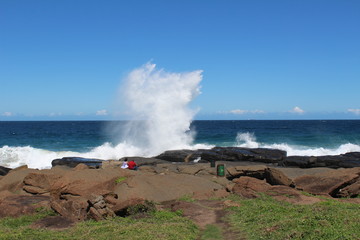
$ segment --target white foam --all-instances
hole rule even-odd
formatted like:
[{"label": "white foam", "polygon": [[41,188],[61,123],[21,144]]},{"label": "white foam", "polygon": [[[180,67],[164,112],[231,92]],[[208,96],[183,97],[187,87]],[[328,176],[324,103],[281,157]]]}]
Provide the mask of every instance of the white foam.
[{"label": "white foam", "polygon": [[292,145],[285,143],[275,144],[263,144],[256,141],[256,136],[252,133],[247,132],[245,133],[238,133],[236,138],[236,142],[235,146],[239,147],[256,148],[267,148],[283,150],[287,152],[287,156],[314,156],[335,155],[344,154],[348,152],[360,152],[360,145],[352,144],[353,143],[342,144],[337,147],[333,148],[313,147],[304,146],[298,145]]},{"label": "white foam", "polygon": [[72,152],[57,152],[34,148],[29,146],[23,147],[14,147],[4,146],[0,148],[0,165],[5,167],[14,168],[23,165],[28,165],[28,167],[41,169],[46,168],[51,168],[51,161],[57,158],[69,156],[77,156],[78,153]]},{"label": "white foam", "polygon": [[[122,96],[121,107],[126,106],[125,112],[135,121],[130,121],[122,131],[120,142],[126,142],[133,146],[142,150],[142,154],[149,155],[155,155],[170,149],[175,149],[190,148],[193,142],[193,138],[195,133],[190,130],[190,125],[193,118],[197,111],[189,107],[189,103],[200,93],[200,83],[202,79],[202,70],[192,71],[194,72],[175,73],[167,72],[162,69],[157,70],[155,64],[147,63],[141,67],[132,71],[125,79],[120,95]],[[115,125],[112,130],[118,129]]]}]

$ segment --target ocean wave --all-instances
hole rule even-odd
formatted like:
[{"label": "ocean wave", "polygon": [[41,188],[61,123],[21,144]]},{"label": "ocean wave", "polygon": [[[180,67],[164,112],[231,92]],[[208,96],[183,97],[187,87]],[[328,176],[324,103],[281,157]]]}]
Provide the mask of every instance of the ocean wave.
[{"label": "ocean wave", "polygon": [[235,146],[239,147],[256,148],[267,148],[283,150],[287,152],[287,156],[314,156],[335,155],[344,154],[348,152],[360,152],[360,145],[355,144],[351,143],[341,144],[334,148],[317,147],[313,147],[298,145],[293,145],[286,143],[275,143],[271,144],[261,143],[257,142],[256,137],[253,133],[246,132],[244,133],[241,132],[237,134]]},{"label": "ocean wave", "polygon": [[[115,160],[124,157],[134,156],[151,157],[155,156],[163,152],[162,150],[153,150],[140,148],[125,142],[114,145],[107,142],[100,146],[94,148],[89,151],[84,153],[69,151],[52,151],[36,148],[30,146],[20,147],[4,146],[0,148],[0,166],[15,168],[26,164],[29,168],[42,169],[51,168],[51,164],[52,160],[65,157],[74,157],[95,158],[105,160]],[[199,144],[193,145],[182,145],[178,147],[174,147],[173,150],[178,149],[205,149],[213,147],[213,145]]]},{"label": "ocean wave", "polygon": [[[100,146],[96,147],[85,153],[70,151],[53,151],[36,148],[29,146],[22,147],[4,146],[0,148],[0,166],[15,168],[23,165],[27,165],[31,168],[44,169],[51,168],[51,164],[52,160],[65,157],[73,157],[96,158],[104,160],[115,160],[124,157],[134,156],[151,157],[155,156],[166,150],[187,149],[195,150],[198,149],[210,149],[216,145],[204,144],[180,145],[171,149],[156,150],[140,148],[126,142],[123,142],[116,145],[106,142]],[[286,151],[288,156],[295,156],[293,155],[306,156],[339,155],[349,152],[360,152],[360,146],[352,143],[342,144],[335,148],[313,147],[302,146],[285,143],[264,144],[257,141],[255,135],[251,133],[238,133],[234,146],[238,147],[257,148],[265,148],[278,149]]]}]

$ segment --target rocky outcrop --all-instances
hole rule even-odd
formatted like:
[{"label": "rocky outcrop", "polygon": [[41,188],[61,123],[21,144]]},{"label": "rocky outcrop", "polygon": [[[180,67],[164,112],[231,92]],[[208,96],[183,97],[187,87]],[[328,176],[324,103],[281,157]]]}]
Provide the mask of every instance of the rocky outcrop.
[{"label": "rocky outcrop", "polygon": [[260,197],[260,193],[268,195],[280,201],[290,202],[289,203],[302,205],[311,204],[321,201],[319,198],[304,195],[299,191],[290,187],[286,186],[276,186],[278,185],[273,186],[262,180],[257,179],[249,177],[241,177],[235,180],[235,184],[232,190],[232,192],[242,197],[247,198],[256,198]]},{"label": "rocky outcrop", "polygon": [[0,184],[0,194],[1,196],[1,192],[6,191],[13,193],[22,194],[28,193],[24,191],[23,188],[24,185],[23,180],[28,174],[33,173],[39,172],[39,170],[35,169],[30,169],[26,167],[28,166],[23,166],[12,170],[8,172],[8,174],[3,177],[2,178]]},{"label": "rocky outcrop", "polygon": [[325,167],[332,168],[347,168],[360,167],[360,152],[350,152],[350,153],[328,156],[290,156],[285,158],[279,165],[286,166],[293,166],[303,168]]},{"label": "rocky outcrop", "polygon": [[318,167],[341,168],[345,168],[360,167],[360,152],[352,152],[344,154],[329,156],[287,156],[285,151],[275,149],[259,148],[224,147],[215,147],[211,149],[187,150],[179,150],[167,151],[155,157],[156,158],[172,162],[190,162],[196,160],[200,162],[215,162],[219,161],[242,162],[254,162],[259,163],[272,164],[275,166],[291,167],[310,168]]},{"label": "rocky outcrop", "polygon": [[210,150],[202,152],[201,157],[203,160],[212,161],[210,160],[221,161],[247,161],[251,162],[272,163],[278,163],[286,157],[286,152],[281,150],[262,148],[251,148],[229,147],[216,147]]},{"label": "rocky outcrop", "polygon": [[286,157],[286,152],[281,150],[261,148],[251,148],[229,147],[215,147],[211,149],[189,150],[179,150],[167,151],[155,157],[156,158],[168,161],[175,162],[186,162],[193,161],[200,158],[202,162],[221,161],[246,161],[251,162],[274,163],[278,163]]},{"label": "rocky outcrop", "polygon": [[265,173],[268,168],[267,166],[263,165],[254,165],[252,166],[238,166],[230,167],[226,168],[227,172],[227,176],[229,179],[233,179],[238,178],[244,176],[251,177],[259,179],[265,179]]},{"label": "rocky outcrop", "polygon": [[154,158],[164,160],[170,162],[187,162],[195,160],[198,156],[199,157],[200,152],[192,150],[188,150],[184,149],[186,150],[172,150],[166,151],[163,153],[159,155],[154,157]]},{"label": "rocky outcrop", "polygon": [[359,193],[358,188],[358,184],[360,177],[360,167],[356,168],[340,169],[312,175],[305,175],[294,179],[294,183],[296,188],[303,191],[314,194],[319,195],[325,195],[335,197],[356,197]]}]

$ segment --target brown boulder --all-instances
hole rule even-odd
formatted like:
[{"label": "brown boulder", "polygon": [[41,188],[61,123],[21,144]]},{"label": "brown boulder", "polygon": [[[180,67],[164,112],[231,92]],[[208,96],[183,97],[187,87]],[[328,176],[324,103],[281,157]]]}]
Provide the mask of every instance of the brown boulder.
[{"label": "brown boulder", "polygon": [[[125,179],[129,176],[132,176],[139,173],[135,171],[126,170],[119,168],[95,169],[86,169],[74,169],[64,172],[62,177],[57,179],[51,186],[51,207],[62,216],[70,219],[76,221],[92,218],[96,220],[100,220],[114,215],[113,211],[108,208],[108,204],[106,201],[111,200],[110,196],[115,196],[117,195],[112,195],[114,187],[118,184],[119,179]],[[97,202],[94,202],[94,196],[98,196],[102,199]],[[116,204],[116,197],[112,199]]]},{"label": "brown boulder", "polygon": [[115,215],[114,211],[110,208],[109,209],[108,205],[103,196],[91,195],[88,201],[89,205],[88,216],[88,218],[96,219],[94,220],[99,221],[110,217],[114,217]]},{"label": "brown boulder", "polygon": [[5,191],[9,191],[13,193],[21,194],[25,194],[27,193],[23,191],[23,187],[24,185],[23,181],[26,176],[31,173],[36,173],[40,171],[41,170],[33,169],[29,169],[26,167],[20,167],[22,168],[14,169],[8,172],[8,174],[4,176],[1,180],[0,185],[0,192]]},{"label": "brown boulder", "polygon": [[232,179],[237,178],[244,176],[251,177],[259,179],[264,179],[265,177],[265,172],[267,168],[267,166],[263,165],[253,165],[251,166],[235,166],[226,168],[228,175],[227,173],[228,178]]},{"label": "brown boulder", "polygon": [[341,190],[356,182],[360,175],[360,167],[356,168],[342,169],[328,171],[324,173],[315,174],[311,176],[307,175],[299,177],[294,180],[294,183],[297,189],[305,191],[309,193],[320,195],[329,195],[333,197],[343,196],[346,194]]},{"label": "brown boulder", "polygon": [[67,195],[82,196],[86,198],[93,194],[103,196],[112,192],[112,191],[116,185],[116,180],[123,177],[124,178],[131,176],[137,173],[136,171],[131,171],[126,169],[116,168],[109,168],[107,169],[85,169],[80,171],[76,170],[66,171],[63,176],[56,181],[52,186],[51,190],[53,195]]},{"label": "brown boulder", "polygon": [[65,170],[63,169],[53,169],[49,170],[43,170],[29,173],[24,179],[23,182],[24,183],[23,190],[24,190],[29,193],[34,194],[42,194],[49,193],[53,184],[65,174]]},{"label": "brown boulder", "polygon": [[265,177],[267,182],[272,185],[278,185],[293,186],[293,181],[282,172],[280,168],[269,168],[265,169]]},{"label": "brown boulder", "polygon": [[62,216],[73,221],[79,221],[87,219],[87,216],[88,202],[86,198],[78,196],[74,196],[68,195],[70,196],[65,196],[67,197],[63,199],[53,198],[51,200],[51,208],[61,215]]},{"label": "brown boulder", "polygon": [[236,194],[245,198],[256,198],[260,195],[257,194],[260,192],[264,192],[268,191],[271,187],[271,185],[265,182],[267,181],[263,180],[260,180],[256,178],[243,176],[235,180],[234,179],[235,184],[232,189],[232,192]]}]

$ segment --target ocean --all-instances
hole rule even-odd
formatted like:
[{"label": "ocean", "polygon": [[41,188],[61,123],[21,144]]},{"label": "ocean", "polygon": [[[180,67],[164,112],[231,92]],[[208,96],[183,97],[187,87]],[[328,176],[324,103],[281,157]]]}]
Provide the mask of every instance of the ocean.
[{"label": "ocean", "polygon": [[157,155],[166,150],[175,149],[189,149],[210,148],[216,146],[232,146],[256,148],[261,147],[285,150],[289,156],[294,155],[314,156],[327,155],[335,155],[350,152],[360,151],[360,120],[256,120],[212,121],[192,121],[190,125],[179,129],[188,129],[181,132],[173,130],[171,126],[152,125],[144,121],[127,122],[123,121],[6,121],[0,122],[0,166],[14,168],[25,164],[32,168],[50,168],[52,159],[73,156],[105,159],[118,159],[125,156],[143,156],[148,157]]}]

